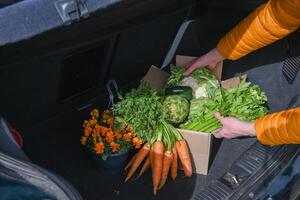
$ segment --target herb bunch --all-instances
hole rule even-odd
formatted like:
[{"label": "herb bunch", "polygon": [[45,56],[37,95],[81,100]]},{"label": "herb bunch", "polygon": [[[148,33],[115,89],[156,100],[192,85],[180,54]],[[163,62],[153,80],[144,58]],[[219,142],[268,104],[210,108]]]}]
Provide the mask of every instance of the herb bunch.
[{"label": "herb bunch", "polygon": [[165,118],[165,110],[162,101],[163,99],[157,95],[157,91],[153,88],[143,83],[138,89],[133,89],[123,97],[121,97],[120,101],[115,104],[113,108],[113,113],[114,111],[115,116],[121,117],[127,126],[131,127],[135,133],[144,141],[148,141],[151,139],[153,132],[156,128],[157,124]]}]

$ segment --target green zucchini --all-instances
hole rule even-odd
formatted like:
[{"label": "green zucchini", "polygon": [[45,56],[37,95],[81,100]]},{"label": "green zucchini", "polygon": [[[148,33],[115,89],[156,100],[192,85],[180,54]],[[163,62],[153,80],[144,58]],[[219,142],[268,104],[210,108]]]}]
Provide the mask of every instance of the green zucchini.
[{"label": "green zucchini", "polygon": [[193,92],[192,88],[191,88],[187,86],[174,86],[172,87],[166,88],[165,93],[165,95],[178,95],[183,97],[189,101],[192,100],[193,96]]}]

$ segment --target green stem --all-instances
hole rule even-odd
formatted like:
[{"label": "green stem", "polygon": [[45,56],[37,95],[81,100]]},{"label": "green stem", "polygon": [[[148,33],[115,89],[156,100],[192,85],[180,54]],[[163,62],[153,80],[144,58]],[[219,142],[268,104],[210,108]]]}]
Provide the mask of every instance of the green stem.
[{"label": "green stem", "polygon": [[157,141],[162,141],[162,134],[161,125],[158,125],[158,132],[157,137]]},{"label": "green stem", "polygon": [[217,125],[207,130],[206,132],[210,133],[222,127],[222,125],[220,124],[218,125]]},{"label": "green stem", "polygon": [[176,140],[181,140],[182,138],[182,137],[178,130],[173,126],[167,122],[164,122],[165,124],[173,135],[175,136]]},{"label": "green stem", "polygon": [[192,130],[197,130],[199,131],[205,128],[206,127],[216,123],[217,121],[217,119],[213,118],[209,120],[202,122],[204,121],[199,121],[198,125],[193,128]]},{"label": "green stem", "polygon": [[[172,146],[172,140],[171,142],[170,132],[166,129],[165,128],[165,132],[167,137],[166,138],[168,143],[167,144],[167,150],[170,151]],[[167,128],[165,126],[163,127]]]},{"label": "green stem", "polygon": [[162,124],[162,128],[163,136],[163,141],[166,148],[167,146],[167,149],[169,149],[170,143],[170,139],[168,131],[165,126],[163,122]]},{"label": "green stem", "polygon": [[220,124],[218,122],[218,121],[214,123],[209,126],[207,126],[201,130],[204,132],[210,132],[216,130],[218,127],[219,129]]}]

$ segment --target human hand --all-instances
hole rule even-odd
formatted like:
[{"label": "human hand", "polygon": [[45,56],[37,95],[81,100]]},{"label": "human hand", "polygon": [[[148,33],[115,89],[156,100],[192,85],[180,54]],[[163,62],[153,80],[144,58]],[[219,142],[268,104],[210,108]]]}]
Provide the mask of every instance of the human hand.
[{"label": "human hand", "polygon": [[205,55],[201,56],[193,62],[185,66],[185,70],[184,75],[186,76],[193,72],[195,69],[204,67],[208,66],[210,69],[214,69],[219,62],[225,59],[218,51],[215,47],[214,49],[213,49],[207,53]]},{"label": "human hand", "polygon": [[224,117],[220,115],[221,114],[217,112],[216,114],[215,112],[215,117],[222,123],[223,127],[215,132],[213,133],[216,138],[223,138],[230,139],[243,136],[256,136],[256,132],[254,127],[254,123],[252,122],[248,122],[242,121],[232,117]]}]

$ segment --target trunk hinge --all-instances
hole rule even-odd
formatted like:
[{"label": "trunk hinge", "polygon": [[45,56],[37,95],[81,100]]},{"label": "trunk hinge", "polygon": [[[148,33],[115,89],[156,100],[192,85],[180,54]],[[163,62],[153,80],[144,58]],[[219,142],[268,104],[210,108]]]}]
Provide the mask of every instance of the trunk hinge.
[{"label": "trunk hinge", "polygon": [[56,11],[57,10],[63,22],[68,25],[70,24],[74,21],[79,21],[80,18],[85,18],[89,16],[89,13],[85,3],[86,0],[59,0],[55,2]]}]

